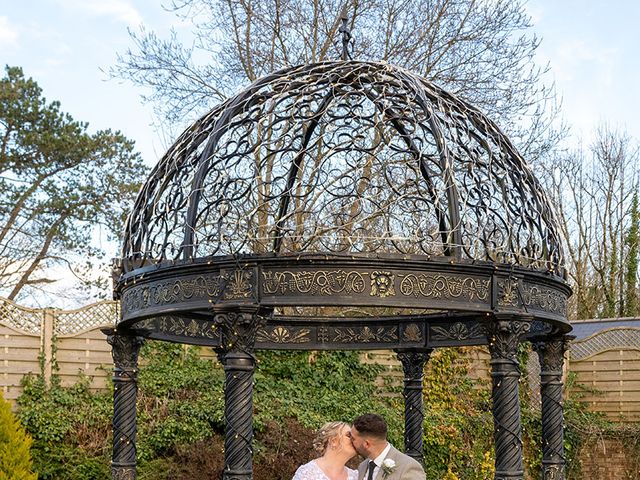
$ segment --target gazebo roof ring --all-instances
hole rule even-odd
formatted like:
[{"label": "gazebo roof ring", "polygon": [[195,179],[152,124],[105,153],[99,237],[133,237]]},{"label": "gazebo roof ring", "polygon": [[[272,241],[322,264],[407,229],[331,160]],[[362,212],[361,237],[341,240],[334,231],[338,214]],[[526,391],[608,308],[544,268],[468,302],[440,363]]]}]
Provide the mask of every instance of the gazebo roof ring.
[{"label": "gazebo roof ring", "polygon": [[[561,247],[552,209],[536,178],[506,136],[478,110],[406,70],[381,62],[337,61],[289,68],[263,78],[208,113],[184,132],[155,168],[140,192],[126,226],[121,258],[116,269],[115,295],[122,299],[122,326],[134,326],[153,338],[216,345],[220,342],[212,312],[224,308],[250,304],[276,313],[257,339],[258,348],[389,348],[434,346],[441,329],[453,328],[449,342],[468,344],[487,342],[477,326],[485,319],[516,315],[533,320],[536,332],[570,331],[565,312],[570,291],[565,281]],[[284,308],[310,306],[396,308],[406,313],[386,336],[385,324],[394,323],[393,317],[345,318],[292,318],[281,315]],[[354,338],[346,335],[344,327],[358,333]],[[370,326],[376,324],[378,334],[371,336]],[[419,314],[420,309],[442,314]]]}]

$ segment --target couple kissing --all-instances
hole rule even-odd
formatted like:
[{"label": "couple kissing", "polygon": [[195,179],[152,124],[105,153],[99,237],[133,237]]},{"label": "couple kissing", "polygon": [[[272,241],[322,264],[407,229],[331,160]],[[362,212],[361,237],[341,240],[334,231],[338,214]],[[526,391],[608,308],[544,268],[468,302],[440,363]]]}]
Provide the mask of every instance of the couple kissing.
[{"label": "couple kissing", "polygon": [[[326,424],[319,430],[313,443],[314,448],[321,456],[299,467],[292,480],[425,480],[426,476],[422,466],[415,460],[394,448],[387,440],[387,424],[381,416],[369,413],[356,418],[351,426],[344,422],[331,422]],[[346,467],[346,463],[358,453],[365,458],[356,471]]]}]

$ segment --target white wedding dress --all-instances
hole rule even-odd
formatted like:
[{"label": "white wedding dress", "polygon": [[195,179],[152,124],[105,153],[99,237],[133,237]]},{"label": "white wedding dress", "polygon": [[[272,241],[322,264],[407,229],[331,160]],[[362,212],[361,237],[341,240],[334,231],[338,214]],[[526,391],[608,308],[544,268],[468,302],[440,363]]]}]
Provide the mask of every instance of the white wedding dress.
[{"label": "white wedding dress", "polygon": [[[292,480],[328,480],[328,478],[320,468],[314,460],[299,467],[295,473]],[[347,467],[345,467],[347,474],[347,480],[358,480],[358,472]]]}]

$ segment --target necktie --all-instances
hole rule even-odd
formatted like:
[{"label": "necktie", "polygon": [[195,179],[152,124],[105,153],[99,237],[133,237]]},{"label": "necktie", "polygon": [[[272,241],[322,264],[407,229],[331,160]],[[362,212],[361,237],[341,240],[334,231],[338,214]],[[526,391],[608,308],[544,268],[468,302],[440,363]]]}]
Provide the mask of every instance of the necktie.
[{"label": "necktie", "polygon": [[373,480],[374,468],[375,470],[376,465],[374,461],[370,461],[369,463],[368,470],[368,475],[367,480]]}]

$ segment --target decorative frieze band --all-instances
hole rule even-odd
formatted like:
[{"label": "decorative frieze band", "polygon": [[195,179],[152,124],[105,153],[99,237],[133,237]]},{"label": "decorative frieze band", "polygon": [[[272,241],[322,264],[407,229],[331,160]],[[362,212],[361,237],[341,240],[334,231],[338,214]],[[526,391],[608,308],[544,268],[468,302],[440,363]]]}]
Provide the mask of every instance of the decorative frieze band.
[{"label": "decorative frieze band", "polygon": [[262,291],[267,296],[291,296],[308,295],[315,296],[362,295],[379,298],[400,297],[464,300],[479,302],[488,302],[490,291],[490,279],[478,277],[450,274],[409,272],[385,270],[369,270],[332,270],[297,271],[291,270],[276,271],[275,270],[262,271]]},{"label": "decorative frieze band", "polygon": [[217,341],[220,339],[220,333],[218,329],[218,325],[213,321],[199,320],[176,317],[162,316],[164,317],[149,318],[135,323],[134,328],[143,332],[160,332],[172,336],[196,339],[196,338]]},{"label": "decorative frieze band", "polygon": [[[386,346],[393,348],[406,346],[413,347],[423,347],[426,341],[425,324],[413,322],[394,325],[370,325],[355,322],[351,325],[335,324],[319,324],[299,325],[280,324],[276,321],[258,325],[255,340],[257,348],[268,348],[301,347],[308,348],[312,345],[316,345],[320,348],[338,347],[342,349],[373,346]],[[165,316],[136,322],[133,327],[137,331],[152,338],[181,339],[187,343],[191,342],[216,346],[222,342],[220,322],[215,319],[210,320],[192,319]]]},{"label": "decorative frieze band", "polygon": [[521,279],[506,278],[498,280],[498,308],[511,308],[528,310],[535,310],[550,313],[562,317],[566,317],[568,296],[567,294],[558,290],[544,286],[536,285],[525,282]]},{"label": "decorative frieze band", "polygon": [[[177,312],[205,312],[220,304],[255,304],[267,308],[283,306],[321,306],[325,305],[380,306],[458,311],[473,311],[479,313],[527,313],[535,318],[565,321],[569,291],[562,285],[555,285],[547,279],[539,279],[535,275],[504,276],[499,272],[490,273],[480,267],[468,273],[447,264],[442,271],[421,271],[396,265],[387,269],[364,268],[349,266],[345,268],[332,268],[323,264],[283,268],[268,264],[226,269],[199,274],[176,275],[174,279],[156,279],[142,276],[120,287],[122,306],[122,319],[126,321],[154,315],[172,315]],[[465,335],[463,331],[451,335]]]},{"label": "decorative frieze band", "polygon": [[404,275],[400,283],[400,289],[401,295],[430,298],[444,298],[465,299],[471,301],[485,301],[489,298],[490,286],[490,281],[472,277],[452,276],[440,274],[410,274]]},{"label": "decorative frieze band", "polygon": [[364,276],[356,271],[334,270],[296,271],[284,271],[263,271],[262,290],[269,295],[279,295],[302,294],[325,296],[331,296],[339,294],[360,294],[364,292],[366,284]]}]

